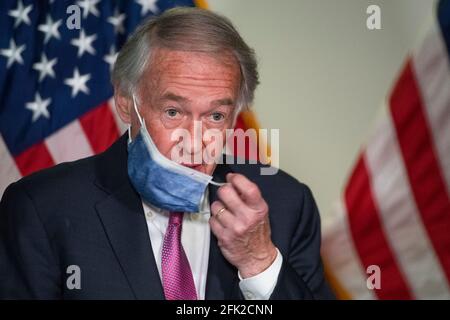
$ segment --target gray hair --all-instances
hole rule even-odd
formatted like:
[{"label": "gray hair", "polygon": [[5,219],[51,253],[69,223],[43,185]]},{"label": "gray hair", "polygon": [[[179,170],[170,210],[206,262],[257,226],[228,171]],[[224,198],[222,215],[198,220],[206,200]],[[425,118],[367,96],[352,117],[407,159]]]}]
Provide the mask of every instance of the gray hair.
[{"label": "gray hair", "polygon": [[162,48],[185,51],[192,51],[206,53],[218,56],[228,53],[232,53],[240,65],[241,79],[237,107],[239,111],[250,106],[254,98],[254,92],[259,82],[258,78],[257,63],[254,51],[246,44],[232,24],[228,19],[220,15],[204,9],[196,8],[178,7],[166,11],[159,16],[152,17],[144,21],[135,31],[120,50],[112,71],[112,81],[114,88],[123,94],[131,96],[137,87],[142,75],[149,64],[152,51],[156,48]]}]

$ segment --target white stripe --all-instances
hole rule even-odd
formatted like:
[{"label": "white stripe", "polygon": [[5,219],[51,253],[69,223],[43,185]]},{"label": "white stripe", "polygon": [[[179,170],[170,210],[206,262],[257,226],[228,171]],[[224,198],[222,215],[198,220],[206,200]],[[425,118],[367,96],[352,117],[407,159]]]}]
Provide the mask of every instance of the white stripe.
[{"label": "white stripe", "polygon": [[377,125],[373,134],[367,143],[366,152],[367,167],[371,178],[374,199],[377,205],[385,234],[409,286],[413,292],[414,297],[421,299],[450,299],[450,293],[445,275],[435,254],[415,203],[405,170],[393,125],[390,117],[385,116]]},{"label": "white stripe", "polygon": [[113,98],[111,98],[108,102],[108,106],[112,112],[114,119],[118,129],[119,129],[119,134],[121,135],[126,132],[126,131],[128,128],[126,124],[121,120],[117,113],[116,107],[115,106],[115,102]]},{"label": "white stripe", "polygon": [[422,46],[413,53],[413,64],[425,107],[425,111],[434,141],[437,156],[441,166],[441,173],[443,174],[446,184],[448,193],[450,196],[450,68],[447,49],[436,21],[432,26],[430,33],[426,36]]},{"label": "white stripe", "polygon": [[375,293],[367,288],[367,275],[361,262],[354,246],[348,223],[346,209],[342,200],[335,204],[333,211],[334,219],[323,225],[322,248],[321,252],[327,267],[343,288],[350,294],[352,299],[376,299]]},{"label": "white stripe", "polygon": [[0,198],[4,191],[9,184],[18,180],[21,176],[20,172],[17,167],[13,158],[10,154],[8,149],[1,135],[0,136],[0,194]]},{"label": "white stripe", "polygon": [[56,164],[63,162],[76,160],[93,155],[93,151],[83,129],[82,128],[78,120],[75,120],[50,136],[45,139],[45,143],[53,159]]}]

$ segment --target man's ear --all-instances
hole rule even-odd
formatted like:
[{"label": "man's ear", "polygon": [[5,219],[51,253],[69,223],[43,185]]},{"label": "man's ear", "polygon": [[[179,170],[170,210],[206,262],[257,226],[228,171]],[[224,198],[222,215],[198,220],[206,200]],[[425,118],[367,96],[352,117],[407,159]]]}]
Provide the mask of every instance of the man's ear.
[{"label": "man's ear", "polygon": [[133,106],[132,101],[132,99],[128,96],[124,95],[121,91],[117,90],[115,90],[114,98],[116,109],[117,112],[120,118],[124,123],[129,124],[131,123],[131,114]]}]

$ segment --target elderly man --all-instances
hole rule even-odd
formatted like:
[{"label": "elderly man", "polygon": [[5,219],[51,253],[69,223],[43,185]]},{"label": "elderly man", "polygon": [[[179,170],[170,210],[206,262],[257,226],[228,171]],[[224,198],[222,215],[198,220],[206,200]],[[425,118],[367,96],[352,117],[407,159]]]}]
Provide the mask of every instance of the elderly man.
[{"label": "elderly man", "polygon": [[[198,139],[194,131],[201,124],[201,130],[214,129],[221,132],[233,127],[238,112],[251,104],[258,81],[257,67],[254,54],[227,19],[208,11],[198,9],[176,8],[142,24],[124,46],[120,52],[112,73],[117,111],[122,121],[129,125],[128,133],[100,155],[70,163],[65,163],[22,179],[8,187],[1,202],[0,211],[0,298],[95,299],[305,299],[333,297],[324,280],[320,256],[320,216],[309,188],[280,170],[276,175],[260,175],[260,165],[185,161],[180,163],[173,160],[174,148],[180,148],[179,140],[172,138],[176,130],[184,129]],[[211,143],[200,134],[200,140],[182,144],[181,151],[189,161]]]}]

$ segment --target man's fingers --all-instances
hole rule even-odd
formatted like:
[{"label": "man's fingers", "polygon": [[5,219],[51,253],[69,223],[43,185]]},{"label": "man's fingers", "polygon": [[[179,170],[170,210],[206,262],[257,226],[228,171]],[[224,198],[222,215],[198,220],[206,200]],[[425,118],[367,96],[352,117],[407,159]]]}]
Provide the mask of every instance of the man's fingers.
[{"label": "man's fingers", "polygon": [[234,186],[229,183],[227,183],[219,188],[217,192],[218,197],[232,213],[236,214],[240,211],[245,210],[246,206],[247,205],[243,202],[238,193],[235,189]]},{"label": "man's fingers", "polygon": [[210,221],[213,220],[217,221],[218,224],[223,228],[229,227],[229,226],[234,224],[236,219],[230,211],[229,211],[224,203],[220,201],[216,201],[212,203],[211,208],[211,217]]},{"label": "man's fingers", "polygon": [[216,237],[216,238],[220,239],[222,236],[225,230],[225,228],[221,225],[219,221],[212,216],[211,217],[209,220],[209,223],[211,230]]},{"label": "man's fingers", "polygon": [[242,200],[250,206],[256,206],[260,204],[262,199],[258,186],[249,180],[244,176],[240,174],[235,174],[231,173],[226,176],[228,182],[232,184],[232,185],[239,193]]},{"label": "man's fingers", "polygon": [[227,242],[238,237],[245,236],[247,232],[247,228],[244,222],[240,219],[239,219],[228,210],[221,201],[215,201],[211,206],[211,214],[212,216],[209,221],[212,230],[218,239],[218,240],[222,242]]}]

